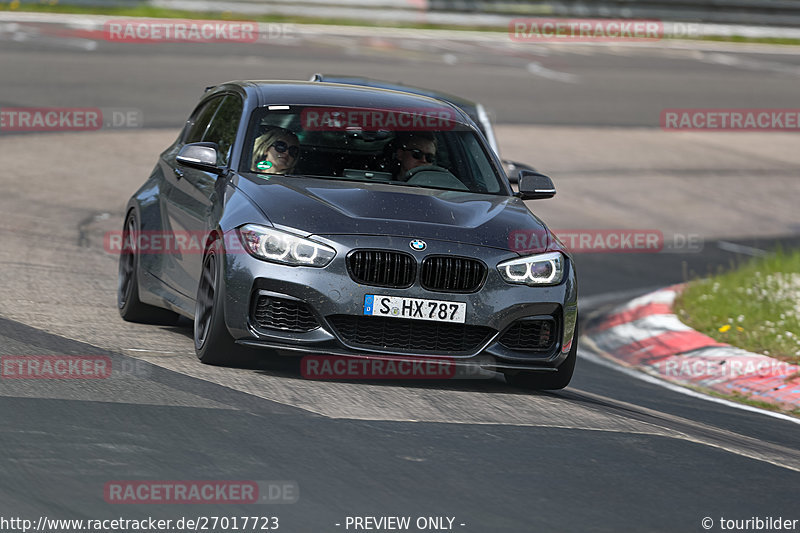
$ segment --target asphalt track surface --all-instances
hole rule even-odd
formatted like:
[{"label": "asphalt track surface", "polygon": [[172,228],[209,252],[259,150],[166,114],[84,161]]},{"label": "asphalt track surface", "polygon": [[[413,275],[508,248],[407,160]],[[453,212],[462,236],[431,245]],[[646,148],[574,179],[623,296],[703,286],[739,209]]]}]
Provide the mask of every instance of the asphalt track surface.
[{"label": "asphalt track surface", "polygon": [[[346,516],[450,516],[459,531],[700,531],[703,517],[740,519],[765,516],[797,518],[796,490],[800,483],[800,427],[796,423],[681,394],[581,358],[572,385],[560,393],[533,393],[506,386],[501,379],[435,382],[323,382],[302,380],[292,360],[258,361],[243,368],[206,367],[193,359],[190,327],[147,327],[121,322],[114,308],[116,261],[102,249],[102,234],[121,225],[124,202],[180,127],[205,86],[232,78],[305,78],[314,71],[354,73],[414,83],[484,101],[500,123],[521,125],[499,128],[501,147],[512,156],[553,172],[560,193],[554,201],[530,205],[555,227],[658,227],[666,233],[698,232],[705,239],[702,249],[653,254],[583,254],[578,256],[583,318],[644,291],[728,266],[752,250],[797,245],[798,221],[788,206],[796,205],[798,161],[786,136],[722,138],[733,146],[728,152],[704,137],[695,156],[684,146],[673,166],[637,162],[638,151],[646,144],[662,107],[793,107],[800,70],[798,56],[781,49],[755,47],[746,51],[659,47],[544,47],[536,51],[466,42],[317,35],[266,45],[88,45],[70,34],[7,25],[0,34],[0,106],[78,106],[138,108],[151,131],[0,136],[3,191],[1,198],[0,355],[98,354],[112,358],[113,379],[90,381],[0,380],[1,516],[79,518],[278,515],[282,532],[343,531]],[[103,486],[111,480],[291,480],[300,488],[298,503],[278,505],[114,505],[104,502]],[[599,169],[613,191],[605,198],[593,169],[583,167],[616,133],[630,143],[629,158]],[[685,179],[719,188],[718,195],[663,206],[664,186]],[[716,210],[719,203],[736,207],[739,225],[700,214]],[[736,204],[754,185],[770,192],[772,203]],[[542,151],[564,128],[572,134],[564,143]],[[633,211],[638,226],[621,213]],[[590,210],[580,202],[595,197]]]}]

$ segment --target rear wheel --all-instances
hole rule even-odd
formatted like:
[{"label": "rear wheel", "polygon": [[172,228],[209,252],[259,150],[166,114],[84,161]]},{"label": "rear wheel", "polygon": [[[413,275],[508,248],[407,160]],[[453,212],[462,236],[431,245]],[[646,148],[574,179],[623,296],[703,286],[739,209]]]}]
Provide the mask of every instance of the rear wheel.
[{"label": "rear wheel", "polygon": [[126,218],[123,234],[122,248],[120,252],[118,272],[118,284],[117,295],[118,309],[122,318],[127,321],[153,324],[172,325],[178,321],[179,317],[177,313],[161,308],[142,303],[139,298],[138,276],[139,264],[139,256],[136,244],[139,229],[135,213],[131,211]]},{"label": "rear wheel", "polygon": [[512,385],[530,389],[543,390],[557,390],[565,388],[570,382],[573,375],[577,357],[578,339],[577,319],[571,348],[567,357],[558,368],[555,372],[543,372],[521,371],[515,374],[505,374],[506,382]]},{"label": "rear wheel", "polygon": [[224,317],[223,302],[224,284],[222,280],[222,255],[220,243],[217,239],[209,246],[204,255],[200,280],[198,286],[194,324],[194,338],[196,354],[200,361],[206,364],[221,365],[232,363],[237,360],[242,348],[236,345],[225,324]]}]

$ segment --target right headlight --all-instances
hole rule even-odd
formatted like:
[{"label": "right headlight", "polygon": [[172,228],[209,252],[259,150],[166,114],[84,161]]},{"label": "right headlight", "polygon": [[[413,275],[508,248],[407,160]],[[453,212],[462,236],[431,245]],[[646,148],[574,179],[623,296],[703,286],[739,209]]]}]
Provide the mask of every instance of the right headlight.
[{"label": "right headlight", "polygon": [[330,263],[336,253],[334,249],[326,245],[272,228],[253,224],[247,224],[236,229],[246,250],[256,258],[272,262],[295,266],[301,266],[322,267]]},{"label": "right headlight", "polygon": [[556,285],[562,281],[564,273],[566,260],[563,254],[559,252],[550,252],[501,262],[496,266],[501,276],[506,282],[514,284],[523,284],[531,286]]}]

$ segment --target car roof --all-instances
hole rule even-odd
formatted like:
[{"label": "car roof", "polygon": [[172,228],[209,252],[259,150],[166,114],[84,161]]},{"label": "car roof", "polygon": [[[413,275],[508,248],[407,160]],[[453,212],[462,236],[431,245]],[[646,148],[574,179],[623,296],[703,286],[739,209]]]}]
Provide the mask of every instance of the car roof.
[{"label": "car roof", "polygon": [[477,103],[448,93],[406,85],[399,82],[394,83],[362,77],[331,75],[317,73],[313,76],[312,81],[321,82],[348,84],[380,88],[417,94],[446,101],[464,109],[467,113],[471,115],[476,113]]},{"label": "car roof", "polygon": [[487,139],[494,150],[499,153],[499,149],[490,122],[481,118],[479,108],[481,104],[451,94],[402,84],[398,82],[394,83],[362,77],[337,75],[329,75],[317,73],[312,76],[311,81],[316,82],[338,83],[381,88],[422,95],[448,102],[461,109],[474,123]]},{"label": "car roof", "polygon": [[435,110],[444,108],[448,109],[453,120],[470,126],[472,122],[463,110],[451,103],[423,95],[380,88],[335,83],[270,80],[239,80],[225,83],[208,90],[206,97],[221,92],[225,92],[237,86],[250,95],[258,98],[258,107],[270,105],[319,105],[327,107],[351,107],[358,108]]}]

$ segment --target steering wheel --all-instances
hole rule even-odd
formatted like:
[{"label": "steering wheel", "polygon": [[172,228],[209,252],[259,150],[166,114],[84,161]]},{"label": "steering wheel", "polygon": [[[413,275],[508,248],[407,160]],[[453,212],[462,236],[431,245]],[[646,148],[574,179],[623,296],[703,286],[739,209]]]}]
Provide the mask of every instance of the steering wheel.
[{"label": "steering wheel", "polygon": [[427,165],[421,165],[413,168],[407,171],[403,176],[403,181],[407,182],[416,175],[421,172],[428,171],[450,173],[446,168],[437,165],[429,164]]}]

